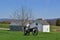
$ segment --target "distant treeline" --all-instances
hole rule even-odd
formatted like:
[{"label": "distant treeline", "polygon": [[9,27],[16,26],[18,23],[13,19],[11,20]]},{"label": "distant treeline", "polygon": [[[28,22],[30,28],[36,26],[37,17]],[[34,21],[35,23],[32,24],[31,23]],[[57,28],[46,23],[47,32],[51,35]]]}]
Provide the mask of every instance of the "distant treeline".
[{"label": "distant treeline", "polygon": [[11,23],[7,21],[4,21],[0,22],[0,24],[9,24]]},{"label": "distant treeline", "polygon": [[57,20],[47,20],[47,21],[50,25],[59,26],[60,26],[60,19],[55,19]]},{"label": "distant treeline", "polygon": [[[59,26],[60,26],[60,19],[56,19],[52,20],[46,20],[50,25]],[[0,22],[0,24],[10,24],[12,22],[10,21],[4,21]],[[13,21],[14,21],[14,20],[13,19]]]},{"label": "distant treeline", "polygon": [[60,26],[60,19],[57,19],[56,22],[56,26]]}]

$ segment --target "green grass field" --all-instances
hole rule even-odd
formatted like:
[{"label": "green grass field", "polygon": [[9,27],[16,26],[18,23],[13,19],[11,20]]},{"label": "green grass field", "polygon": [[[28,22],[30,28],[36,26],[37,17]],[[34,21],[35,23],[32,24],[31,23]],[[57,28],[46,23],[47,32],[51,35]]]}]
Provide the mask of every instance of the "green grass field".
[{"label": "green grass field", "polygon": [[[60,32],[60,26],[52,26],[51,24],[50,29],[53,33],[54,32]],[[58,31],[56,31],[56,30],[57,30]]]},{"label": "green grass field", "polygon": [[9,28],[9,24],[0,24],[0,28]]},{"label": "green grass field", "polygon": [[32,34],[28,36],[24,36],[23,33],[24,32],[14,31],[15,32],[11,31],[4,31],[0,30],[0,40],[60,40],[60,32],[56,32],[44,33],[38,32],[40,33],[36,36],[33,36]]},{"label": "green grass field", "polygon": [[[50,33],[46,33],[40,32],[39,33],[37,36],[33,36],[32,34],[28,36],[24,36],[23,33],[24,32],[16,31],[8,31],[0,30],[0,40],[60,40],[60,32],[54,32],[55,29],[60,29],[60,27],[55,26],[57,27],[53,26],[51,26],[51,32]],[[0,24],[0,28],[9,28],[9,24]]]}]

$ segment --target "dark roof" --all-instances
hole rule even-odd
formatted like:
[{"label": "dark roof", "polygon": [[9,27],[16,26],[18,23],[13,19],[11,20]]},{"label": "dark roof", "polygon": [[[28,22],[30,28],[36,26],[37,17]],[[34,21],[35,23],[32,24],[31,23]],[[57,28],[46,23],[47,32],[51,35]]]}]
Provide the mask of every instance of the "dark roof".
[{"label": "dark roof", "polygon": [[43,25],[49,25],[49,23],[45,20],[34,20],[37,22],[42,24]]}]

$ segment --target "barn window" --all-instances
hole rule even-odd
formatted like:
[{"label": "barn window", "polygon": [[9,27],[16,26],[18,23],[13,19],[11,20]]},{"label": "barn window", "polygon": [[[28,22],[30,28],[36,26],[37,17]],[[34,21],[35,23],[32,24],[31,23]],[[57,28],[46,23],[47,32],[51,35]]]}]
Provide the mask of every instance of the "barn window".
[{"label": "barn window", "polygon": [[38,25],[38,23],[35,24]]}]

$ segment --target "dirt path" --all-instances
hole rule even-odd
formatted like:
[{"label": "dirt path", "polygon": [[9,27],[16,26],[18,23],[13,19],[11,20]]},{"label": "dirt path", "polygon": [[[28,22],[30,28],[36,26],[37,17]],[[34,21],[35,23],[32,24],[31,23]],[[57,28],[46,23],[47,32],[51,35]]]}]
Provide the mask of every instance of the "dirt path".
[{"label": "dirt path", "polygon": [[0,28],[0,30],[11,30],[8,28]]}]

